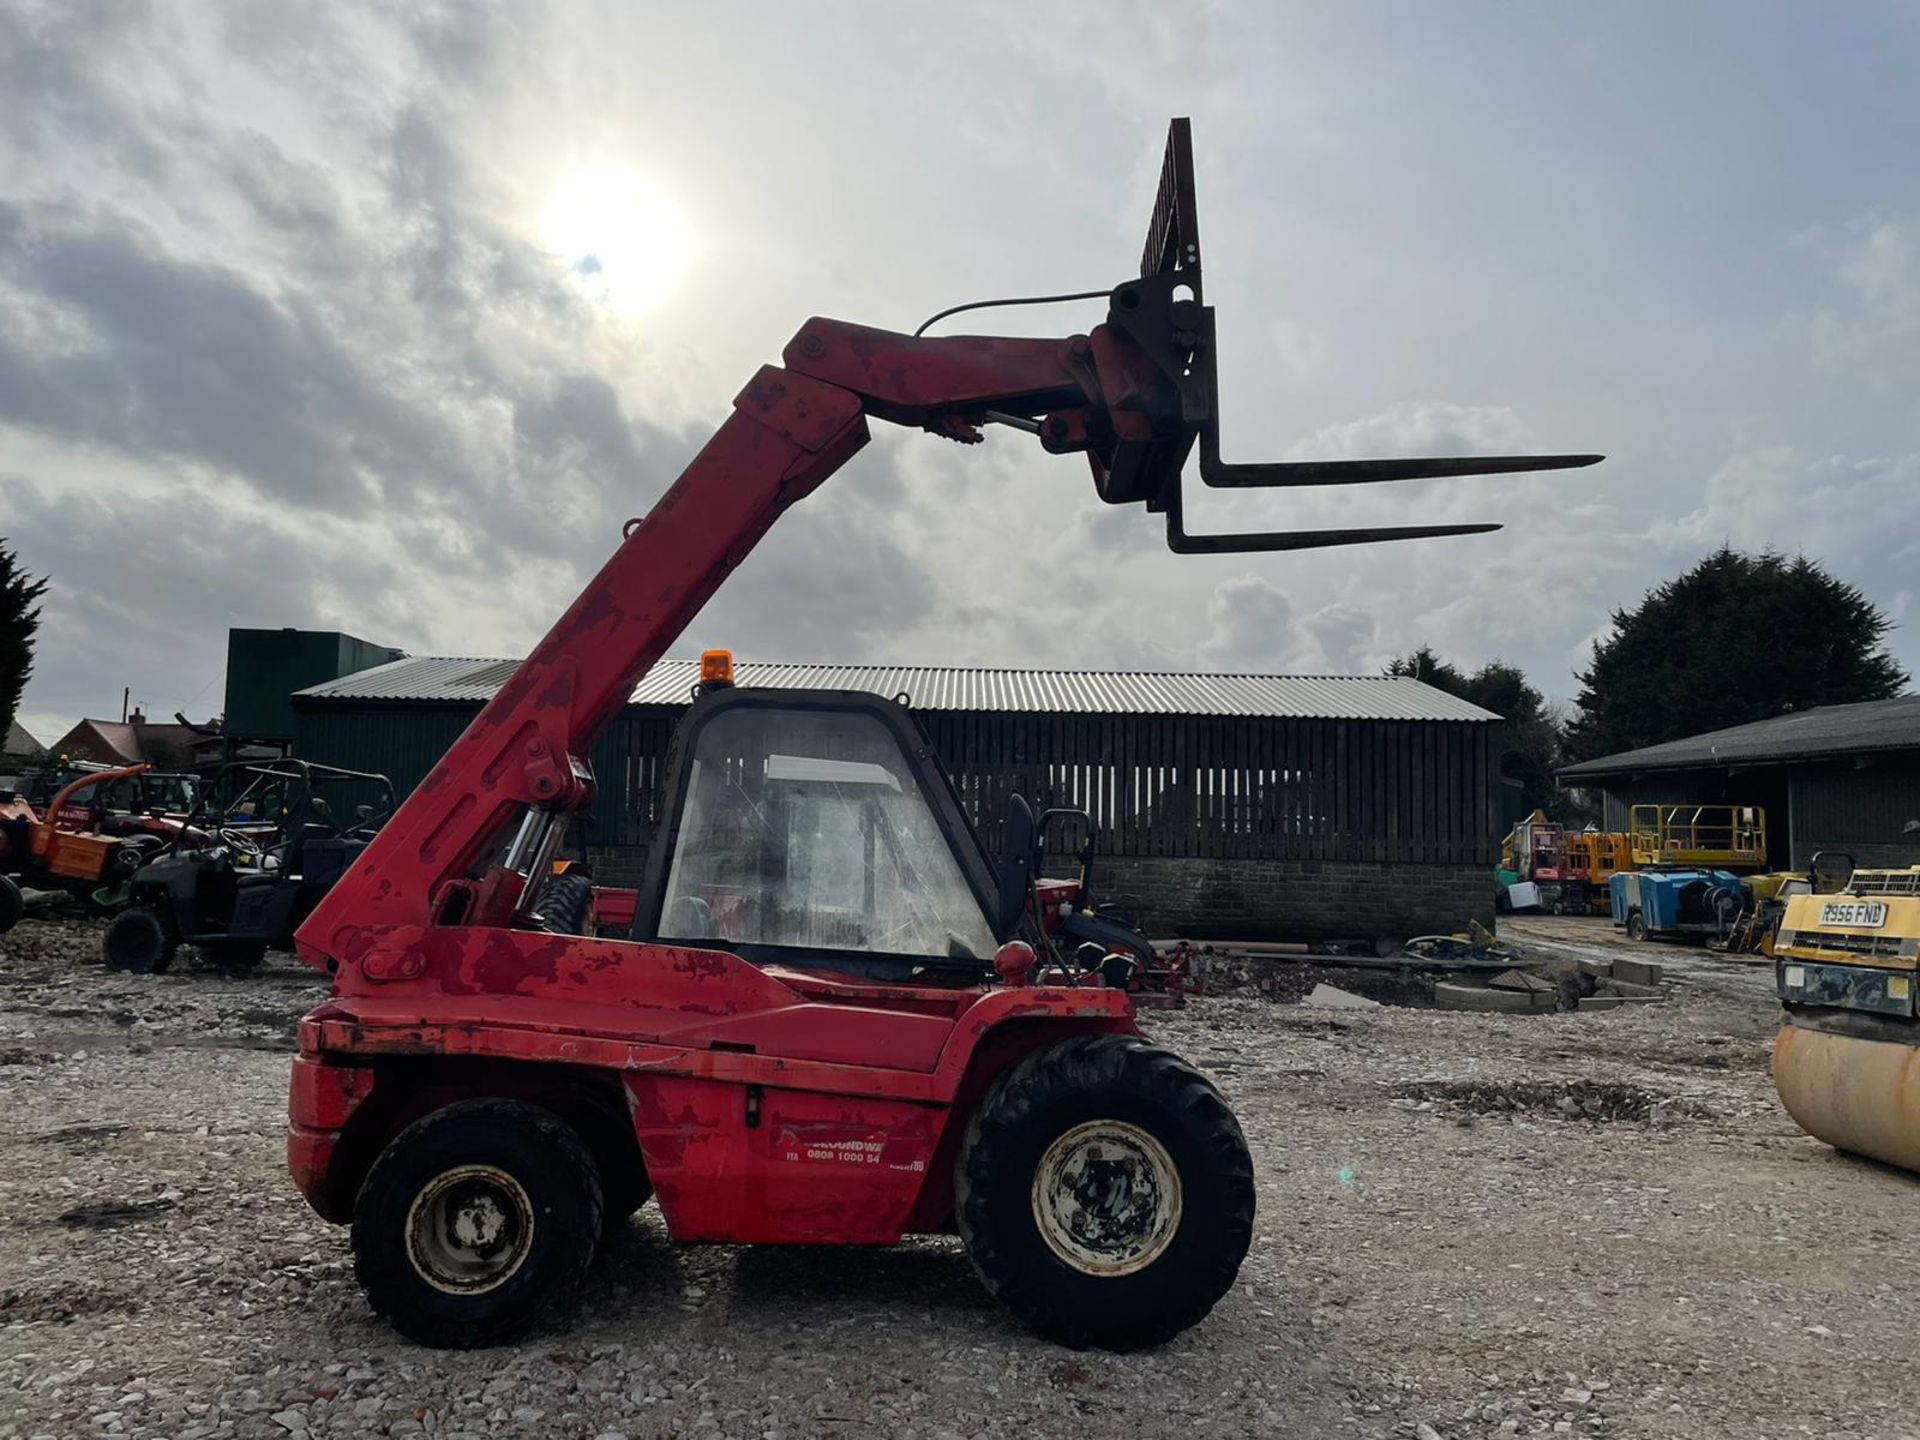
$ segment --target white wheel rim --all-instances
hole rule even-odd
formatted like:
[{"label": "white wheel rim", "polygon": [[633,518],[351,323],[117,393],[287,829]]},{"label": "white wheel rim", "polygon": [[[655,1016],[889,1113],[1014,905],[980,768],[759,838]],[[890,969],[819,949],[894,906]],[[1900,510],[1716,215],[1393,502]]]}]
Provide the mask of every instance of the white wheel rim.
[{"label": "white wheel rim", "polygon": [[1134,1273],[1153,1263],[1168,1248],[1179,1228],[1183,1197],[1179,1174],[1165,1148],[1146,1129],[1118,1120],[1095,1120],[1075,1127],[1058,1137],[1043,1155],[1032,1183],[1032,1206],[1036,1224],[1046,1245],[1062,1261],[1084,1274],[1111,1277]]},{"label": "white wheel rim", "polygon": [[523,1188],[510,1174],[493,1166],[469,1165],[443,1172],[422,1188],[410,1207],[406,1224],[407,1254],[418,1275],[434,1288],[455,1295],[476,1295],[498,1288],[518,1271],[530,1250],[535,1228],[534,1210]]}]

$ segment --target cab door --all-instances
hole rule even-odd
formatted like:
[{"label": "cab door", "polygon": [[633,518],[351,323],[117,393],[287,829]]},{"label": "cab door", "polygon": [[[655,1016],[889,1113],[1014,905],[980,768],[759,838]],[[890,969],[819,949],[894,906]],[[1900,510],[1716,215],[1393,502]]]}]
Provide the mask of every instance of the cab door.
[{"label": "cab door", "polygon": [[899,981],[949,975],[975,980],[985,973],[996,944],[991,869],[932,751],[902,707],[870,695],[730,690],[703,698],[690,713],[676,742],[667,793],[667,819],[658,833],[636,914],[634,938],[726,948],[756,963],[779,963]]}]

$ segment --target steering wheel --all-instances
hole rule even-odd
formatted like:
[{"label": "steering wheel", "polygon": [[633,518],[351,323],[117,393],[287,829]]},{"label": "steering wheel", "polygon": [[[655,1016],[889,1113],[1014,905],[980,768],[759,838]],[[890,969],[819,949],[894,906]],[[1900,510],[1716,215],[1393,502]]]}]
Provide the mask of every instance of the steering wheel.
[{"label": "steering wheel", "polygon": [[711,907],[703,898],[689,894],[683,894],[671,900],[666,908],[663,938],[690,939],[702,939],[715,938],[714,918]]},{"label": "steering wheel", "polygon": [[257,865],[264,863],[265,850],[254,837],[244,831],[221,826],[216,832],[220,840],[235,850],[246,864]]}]

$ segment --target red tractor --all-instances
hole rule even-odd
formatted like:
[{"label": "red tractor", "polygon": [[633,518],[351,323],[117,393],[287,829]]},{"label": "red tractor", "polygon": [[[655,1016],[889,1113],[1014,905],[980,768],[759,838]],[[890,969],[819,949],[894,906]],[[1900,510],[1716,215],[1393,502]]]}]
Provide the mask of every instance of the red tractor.
[{"label": "red tractor", "polygon": [[415,1341],[438,1346],[486,1346],[523,1332],[577,1286],[606,1227],[654,1196],[672,1238],[693,1243],[888,1245],[909,1233],[957,1232],[985,1285],[1037,1332],[1067,1344],[1130,1348],[1162,1341],[1199,1320],[1230,1286],[1250,1241],[1256,1188],[1241,1127],[1204,1075],[1138,1036],[1129,995],[1098,967],[1039,962],[1016,934],[1034,879],[1016,848],[992,866],[927,743],[900,707],[867,696],[732,689],[719,661],[675,740],[665,802],[625,938],[579,935],[580,887],[553,867],[570,818],[594,802],[589,743],[762,535],[862,447],[872,417],[971,442],[989,420],[1033,433],[1047,452],[1087,456],[1100,498],[1165,513],[1171,547],[1185,553],[1276,551],[1488,530],[1461,526],[1190,536],[1181,523],[1180,472],[1197,439],[1202,480],[1222,486],[1321,484],[1561,467],[1597,456],[1232,465],[1219,460],[1213,311],[1204,305],[1187,124],[1174,122],[1141,275],[1112,289],[1105,324],[1066,339],[919,338],[816,318],[744,388],[729,419],[348,870],[296,934],[299,954],[332,977],[332,996],[300,1024],[291,1095],[290,1169],[316,1211],[351,1228],[357,1273],[374,1308]]}]

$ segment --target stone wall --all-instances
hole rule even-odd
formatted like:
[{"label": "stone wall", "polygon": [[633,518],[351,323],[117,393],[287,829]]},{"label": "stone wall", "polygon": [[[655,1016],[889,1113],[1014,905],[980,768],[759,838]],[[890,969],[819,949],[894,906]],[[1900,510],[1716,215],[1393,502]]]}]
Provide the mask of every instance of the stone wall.
[{"label": "stone wall", "polygon": [[[1366,862],[1101,856],[1095,865],[1097,899],[1126,902],[1151,936],[1244,940],[1371,939],[1458,931],[1473,917],[1492,928],[1493,875],[1487,867]],[[644,865],[644,847],[588,847],[587,856],[601,885],[638,886]],[[1053,873],[1074,874],[1070,865]]]},{"label": "stone wall", "polygon": [[1371,862],[1153,857],[1100,857],[1095,866],[1096,899],[1127,901],[1151,936],[1205,939],[1271,940],[1366,939],[1458,931],[1473,917],[1492,928],[1494,881],[1490,868],[1473,865],[1426,865]]}]

